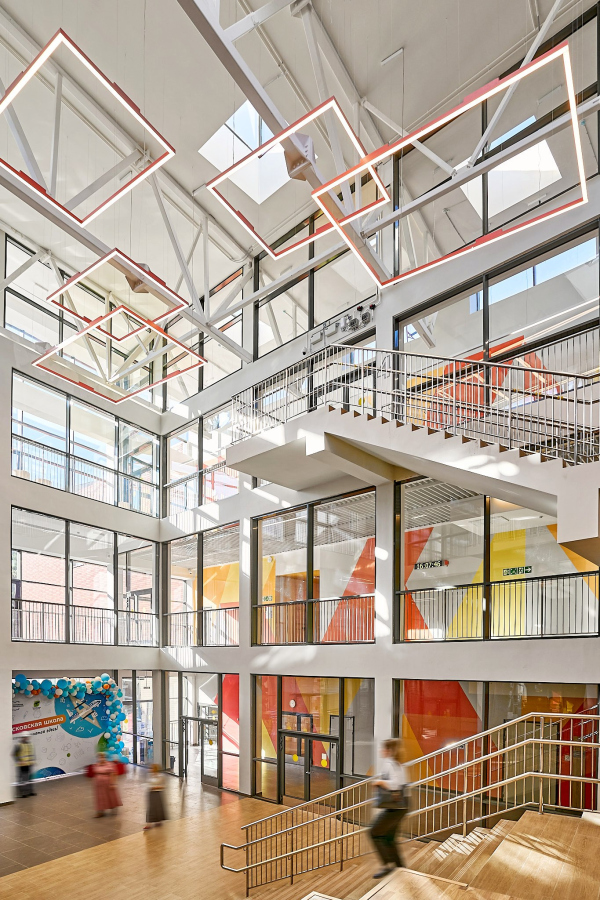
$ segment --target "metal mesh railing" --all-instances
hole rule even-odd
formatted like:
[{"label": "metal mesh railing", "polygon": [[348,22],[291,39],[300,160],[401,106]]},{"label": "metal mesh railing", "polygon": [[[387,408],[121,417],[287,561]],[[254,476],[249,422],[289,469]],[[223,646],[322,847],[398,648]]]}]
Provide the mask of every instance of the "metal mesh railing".
[{"label": "metal mesh railing", "polygon": [[66,606],[62,604],[13,599],[11,615],[11,637],[13,641],[56,642],[64,643],[66,636]]},{"label": "metal mesh railing", "polygon": [[165,616],[166,622],[166,641],[168,646],[179,647],[206,646],[239,646],[239,607],[219,607],[170,613]]},{"label": "metal mesh railing", "polygon": [[399,637],[401,641],[439,641],[483,639],[485,630],[485,597],[489,599],[489,613],[488,632],[491,639],[598,635],[600,627],[599,605],[600,587],[600,572],[591,572],[527,578],[512,578],[501,581],[448,587],[415,589],[398,593]]},{"label": "metal mesh railing", "polygon": [[577,464],[600,459],[600,374],[581,375],[530,367],[522,357],[514,365],[336,345],[332,345],[232,397],[232,417],[234,440],[239,441],[267,430],[326,404],[398,421],[495,443],[509,449],[518,448]]}]

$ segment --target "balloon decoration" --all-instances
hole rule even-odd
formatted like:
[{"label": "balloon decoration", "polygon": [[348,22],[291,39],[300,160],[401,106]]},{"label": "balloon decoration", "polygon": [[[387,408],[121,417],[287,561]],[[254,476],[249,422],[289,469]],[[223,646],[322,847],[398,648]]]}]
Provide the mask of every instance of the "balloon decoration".
[{"label": "balloon decoration", "polygon": [[107,672],[100,676],[86,680],[61,677],[54,682],[46,678],[41,681],[30,679],[20,673],[12,680],[13,695],[22,694],[26,696],[39,695],[50,699],[71,697],[75,700],[83,701],[91,695],[101,696],[104,700],[109,717],[109,726],[103,735],[106,755],[110,759],[124,763],[129,762],[122,736],[122,726],[126,718],[122,703],[123,694],[114,680]]}]

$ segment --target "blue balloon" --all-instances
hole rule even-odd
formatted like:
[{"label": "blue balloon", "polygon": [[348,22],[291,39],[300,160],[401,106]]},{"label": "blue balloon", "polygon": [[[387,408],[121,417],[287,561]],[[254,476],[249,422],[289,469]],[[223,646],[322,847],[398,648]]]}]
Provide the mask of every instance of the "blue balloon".
[{"label": "blue balloon", "polygon": [[52,682],[48,679],[44,679],[41,683],[42,688],[47,691],[49,691],[52,685]]},{"label": "blue balloon", "polygon": [[62,678],[57,681],[57,687],[63,690],[68,686],[68,685],[67,681],[63,678]]},{"label": "blue balloon", "polygon": [[28,679],[23,675],[25,674],[20,673],[15,676],[15,681],[20,684],[22,684],[20,683],[27,684],[28,683]]}]

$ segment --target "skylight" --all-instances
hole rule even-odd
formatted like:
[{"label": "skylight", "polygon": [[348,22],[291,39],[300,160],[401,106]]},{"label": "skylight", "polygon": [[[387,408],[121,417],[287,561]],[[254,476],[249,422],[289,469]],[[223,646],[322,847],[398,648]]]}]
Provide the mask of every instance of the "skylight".
[{"label": "skylight", "polygon": [[[273,134],[250,103],[246,101],[217,131],[200,149],[199,153],[221,172],[230,167],[270,139]],[[252,160],[232,175],[230,180],[249,196],[256,204],[261,204],[282,187],[289,179],[282,146],[275,146],[265,154]]]},{"label": "skylight", "polygon": [[[542,141],[500,164],[488,174],[488,216],[491,218],[539,192],[560,179],[562,175],[546,140]],[[481,178],[476,178],[460,187],[463,192],[480,217],[482,217],[482,201]],[[535,122],[535,117],[532,116],[491,142],[490,149],[494,148]],[[457,166],[457,171],[466,165],[466,160]]]}]

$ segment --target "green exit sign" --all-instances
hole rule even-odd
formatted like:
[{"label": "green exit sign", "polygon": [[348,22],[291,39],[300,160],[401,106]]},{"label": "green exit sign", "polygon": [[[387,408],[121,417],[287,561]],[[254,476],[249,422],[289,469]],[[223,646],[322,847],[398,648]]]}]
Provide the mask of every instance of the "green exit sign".
[{"label": "green exit sign", "polygon": [[532,574],[532,566],[522,566],[518,567],[503,568],[503,577],[518,575],[528,575]]}]

